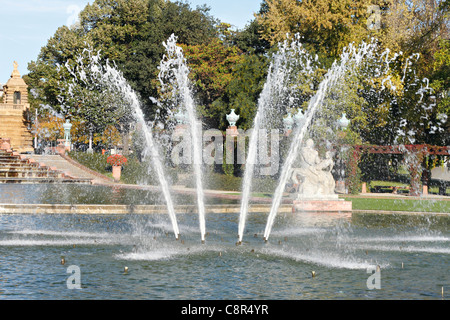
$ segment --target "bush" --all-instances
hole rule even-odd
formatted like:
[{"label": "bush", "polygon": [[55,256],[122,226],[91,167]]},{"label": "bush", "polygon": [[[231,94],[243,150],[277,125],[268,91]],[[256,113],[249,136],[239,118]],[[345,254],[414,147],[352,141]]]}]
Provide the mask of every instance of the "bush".
[{"label": "bush", "polygon": [[69,156],[76,161],[92,170],[93,170],[105,175],[111,172],[111,166],[107,164],[107,155],[103,155],[99,153],[93,153],[91,154],[83,152],[69,152]]}]

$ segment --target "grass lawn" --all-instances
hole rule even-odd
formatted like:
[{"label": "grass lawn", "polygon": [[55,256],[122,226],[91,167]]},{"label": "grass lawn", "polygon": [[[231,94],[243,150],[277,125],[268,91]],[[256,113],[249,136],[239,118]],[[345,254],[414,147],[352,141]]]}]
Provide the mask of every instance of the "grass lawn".
[{"label": "grass lawn", "polygon": [[434,200],[425,200],[403,199],[383,199],[361,198],[347,198],[345,199],[352,202],[354,210],[369,210],[392,211],[424,212],[443,213],[450,213],[450,201]]}]

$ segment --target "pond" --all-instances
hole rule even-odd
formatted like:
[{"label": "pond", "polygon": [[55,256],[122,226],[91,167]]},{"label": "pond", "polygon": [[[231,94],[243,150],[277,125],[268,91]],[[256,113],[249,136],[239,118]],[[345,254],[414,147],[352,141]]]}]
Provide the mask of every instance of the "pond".
[{"label": "pond", "polygon": [[[250,213],[242,245],[236,246],[238,214],[210,214],[206,215],[206,242],[201,244],[197,214],[177,214],[181,235],[178,242],[173,236],[169,218],[166,214],[146,215],[0,215],[0,299],[91,299],[202,300],[243,299],[254,300],[341,299],[441,299],[442,287],[448,293],[450,280],[450,237],[448,216],[433,215],[416,217],[379,215],[335,215],[306,213],[280,214],[275,222],[270,241],[265,243],[262,236],[267,218],[267,213]],[[73,285],[80,285],[81,289],[74,289]]]}]

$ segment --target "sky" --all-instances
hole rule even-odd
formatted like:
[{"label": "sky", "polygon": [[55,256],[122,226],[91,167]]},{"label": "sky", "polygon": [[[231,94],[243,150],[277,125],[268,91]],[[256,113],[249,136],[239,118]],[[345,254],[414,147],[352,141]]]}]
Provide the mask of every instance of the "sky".
[{"label": "sky", "polygon": [[[93,4],[94,0],[0,0],[0,83],[5,84],[10,77],[13,67],[13,62],[18,61],[18,69],[22,76],[29,72],[27,68],[29,62],[36,61],[41,48],[46,45],[49,38],[53,36],[58,27],[73,24],[79,13],[89,2]],[[260,9],[261,0],[183,0],[191,4],[191,9],[204,4],[211,8],[210,14],[224,22],[230,23],[237,28],[242,29],[254,18],[254,14]]]}]

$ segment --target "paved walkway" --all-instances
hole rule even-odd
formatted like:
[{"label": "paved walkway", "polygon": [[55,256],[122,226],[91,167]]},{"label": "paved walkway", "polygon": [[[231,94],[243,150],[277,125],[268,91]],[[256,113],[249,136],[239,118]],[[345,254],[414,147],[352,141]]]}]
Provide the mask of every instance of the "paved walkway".
[{"label": "paved walkway", "polygon": [[87,168],[75,161],[66,156],[56,155],[37,155],[33,154],[28,157],[33,159],[37,162],[42,163],[49,167],[55,167],[56,169],[68,174],[74,178],[83,179],[91,179],[93,184],[114,184],[113,180]]}]

